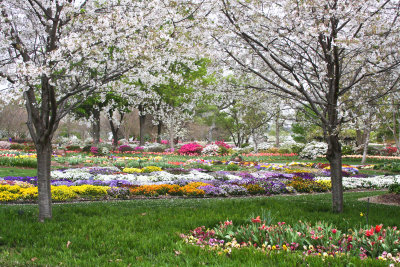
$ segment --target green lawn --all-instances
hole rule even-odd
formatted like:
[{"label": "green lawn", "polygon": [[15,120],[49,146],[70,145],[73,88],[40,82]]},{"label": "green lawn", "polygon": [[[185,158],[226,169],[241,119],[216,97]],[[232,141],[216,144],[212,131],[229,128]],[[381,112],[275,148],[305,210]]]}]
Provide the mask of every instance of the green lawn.
[{"label": "green lawn", "polygon": [[37,174],[37,170],[35,169],[25,169],[17,168],[1,167],[0,170],[0,177],[11,176],[36,176]]},{"label": "green lawn", "polygon": [[[211,251],[207,251],[184,244],[180,240],[179,233],[185,233],[199,226],[212,227],[221,221],[228,219],[237,224],[245,223],[252,216],[261,215],[262,211],[269,210],[275,218],[274,222],[281,221],[291,224],[299,220],[314,222],[324,220],[332,223],[342,230],[353,229],[365,224],[365,217],[360,217],[360,212],[367,213],[366,203],[357,201],[361,197],[376,195],[383,192],[364,192],[360,193],[345,193],[345,211],[341,215],[331,213],[331,194],[224,199],[152,199],[115,202],[72,203],[53,205],[54,218],[42,224],[37,222],[37,205],[0,205],[0,266],[130,266],[194,266],[208,265],[213,266],[299,266],[307,261],[311,266],[331,265],[336,266],[345,265],[350,261],[356,266],[371,266],[372,262],[345,258],[327,259],[324,263],[321,258],[309,257],[304,260],[301,255],[278,254],[268,257],[252,250],[233,251],[231,256],[221,256]],[[370,204],[369,213],[370,224],[399,225],[400,219],[400,207]],[[389,265],[373,261],[374,265]]]}]

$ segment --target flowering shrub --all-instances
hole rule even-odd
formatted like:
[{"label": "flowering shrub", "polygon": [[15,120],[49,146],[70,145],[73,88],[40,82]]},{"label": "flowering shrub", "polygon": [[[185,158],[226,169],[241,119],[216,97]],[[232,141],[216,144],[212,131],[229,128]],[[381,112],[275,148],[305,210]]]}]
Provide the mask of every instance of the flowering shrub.
[{"label": "flowering shrub", "polygon": [[10,149],[11,143],[6,141],[0,141],[0,149]]},{"label": "flowering shrub", "polygon": [[99,152],[97,147],[93,146],[90,148],[90,152],[94,154],[98,154]]},{"label": "flowering shrub", "polygon": [[181,146],[181,147],[178,152],[179,154],[183,155],[187,155],[200,154],[202,150],[202,146],[196,143],[191,143]]},{"label": "flowering shrub", "polygon": [[218,145],[214,144],[209,144],[205,146],[202,150],[202,154],[210,156],[215,156],[219,154],[219,151],[220,147]]},{"label": "flowering shrub", "polygon": [[385,148],[381,151],[381,153],[382,155],[387,156],[396,156],[398,153],[398,151],[396,147],[387,147]]},{"label": "flowering shrub", "polygon": [[119,151],[123,153],[124,152],[130,151],[134,151],[134,150],[131,146],[127,145],[121,145],[118,149]]},{"label": "flowering shrub", "polygon": [[136,151],[143,151],[144,149],[144,147],[138,146],[133,149]]},{"label": "flowering shrub", "polygon": [[161,140],[161,144],[165,144],[165,145],[169,143],[169,141],[167,140]]},{"label": "flowering shrub", "polygon": [[318,156],[322,156],[326,154],[328,147],[326,143],[313,141],[309,143],[308,143],[300,153],[299,156],[304,159],[308,159],[313,160],[317,158]]},{"label": "flowering shrub", "polygon": [[325,256],[339,256],[343,255],[356,256],[364,259],[369,257],[400,262],[400,231],[395,227],[388,227],[384,229],[382,225],[377,225],[373,227],[365,227],[355,231],[343,232],[332,225],[322,222],[317,223],[313,225],[306,223],[300,221],[292,226],[288,225],[284,222],[279,222],[276,224],[269,224],[258,216],[256,218],[252,218],[247,225],[236,225],[231,221],[228,220],[213,228],[206,230],[204,226],[195,229],[188,235],[182,234],[181,237],[186,243],[202,247],[206,247],[217,251],[230,254],[233,249],[239,249],[245,247],[250,247],[271,253],[275,251],[288,252],[300,252],[306,255]]}]

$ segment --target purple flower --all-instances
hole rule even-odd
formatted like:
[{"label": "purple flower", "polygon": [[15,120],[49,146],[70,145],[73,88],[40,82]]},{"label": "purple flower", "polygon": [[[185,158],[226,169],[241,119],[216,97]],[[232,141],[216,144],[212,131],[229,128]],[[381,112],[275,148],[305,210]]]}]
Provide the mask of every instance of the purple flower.
[{"label": "purple flower", "polygon": [[227,194],[227,192],[221,188],[210,185],[205,185],[207,186],[201,186],[197,189],[204,190],[205,194],[205,195],[214,196],[226,196]]}]

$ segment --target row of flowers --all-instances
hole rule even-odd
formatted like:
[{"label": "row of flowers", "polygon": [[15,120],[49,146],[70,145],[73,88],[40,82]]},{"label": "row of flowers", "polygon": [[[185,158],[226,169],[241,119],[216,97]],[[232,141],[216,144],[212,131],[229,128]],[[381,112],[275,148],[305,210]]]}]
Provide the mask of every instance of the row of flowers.
[{"label": "row of flowers", "polygon": [[[130,173],[122,173],[115,167],[91,168],[72,169],[52,171],[52,186],[66,186],[68,187],[86,185],[110,187],[111,188],[127,188],[131,189],[130,194],[151,196],[164,195],[213,196],[258,195],[265,195],[300,192],[300,193],[317,192],[325,192],[331,190],[331,181],[326,177],[315,177],[313,174],[304,172],[292,173],[281,173],[264,171],[260,171],[251,173],[243,172],[235,173],[225,172],[203,173],[195,170],[183,172],[180,174],[174,174],[164,171],[157,171],[149,173],[136,172]],[[389,176],[380,176],[367,178],[343,177],[343,184],[345,189],[364,188],[385,188],[394,183],[400,183],[400,176],[391,177]],[[37,185],[37,177],[5,177],[0,180],[0,185],[15,186],[19,186],[23,188],[32,187]],[[188,185],[197,190],[188,191],[186,187]]]},{"label": "row of flowers", "polygon": [[248,224],[244,225],[236,225],[231,221],[227,220],[211,229],[207,229],[203,226],[193,230],[188,234],[181,234],[181,237],[186,243],[208,249],[214,250],[220,253],[225,253],[230,254],[232,250],[250,247],[268,254],[271,253],[288,252],[327,257],[344,256],[344,255],[360,257],[361,259],[372,258],[400,263],[400,231],[395,227],[389,227],[383,228],[383,225],[378,225],[371,227],[366,227],[355,230],[342,231],[330,224],[320,222],[313,225],[306,223],[300,221],[292,226],[282,222],[275,224],[271,224],[270,221],[262,220],[259,216],[250,220]]}]

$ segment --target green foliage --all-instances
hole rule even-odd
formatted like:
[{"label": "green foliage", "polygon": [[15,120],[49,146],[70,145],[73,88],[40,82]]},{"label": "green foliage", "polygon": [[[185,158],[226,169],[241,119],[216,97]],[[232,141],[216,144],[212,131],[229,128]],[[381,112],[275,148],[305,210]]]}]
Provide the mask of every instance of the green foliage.
[{"label": "green foliage", "polygon": [[382,170],[394,172],[400,172],[400,162],[389,162],[385,163],[375,164],[374,167],[375,170]]},{"label": "green foliage", "polygon": [[239,170],[239,166],[235,164],[228,164],[227,169],[229,171],[235,171]]},{"label": "green foliage", "polygon": [[0,166],[17,167],[21,167],[36,168],[37,166],[37,162],[36,158],[18,158],[4,157],[0,157]]},{"label": "green foliage", "polygon": [[395,184],[391,184],[388,189],[390,193],[400,194],[400,184],[398,183],[393,183]]},{"label": "green foliage", "polygon": [[[215,252],[183,244],[179,235],[202,225],[211,228],[227,219],[232,220],[234,225],[246,224],[248,218],[261,214],[263,210],[269,210],[275,221],[283,221],[292,226],[300,220],[315,223],[322,220],[336,225],[338,230],[345,231],[353,229],[366,221],[358,215],[366,210],[366,204],[356,199],[368,197],[381,193],[366,192],[362,193],[345,193],[345,210],[343,214],[331,214],[331,194],[299,196],[289,196],[222,199],[177,199],[143,200],[139,199],[130,201],[63,204],[53,206],[53,219],[41,224],[37,222],[37,207],[30,205],[3,205],[0,210],[0,229],[8,229],[1,232],[0,266],[58,266],[61,262],[66,266],[102,266],[106,263],[113,266],[128,266],[131,262],[141,266],[200,266],[202,262],[212,266],[335,266],[389,266],[387,261],[362,261],[356,258],[336,258],[306,257],[296,254],[286,253],[266,255],[252,250],[233,250],[231,256],[219,255]],[[369,212],[369,222],[374,225],[383,223],[384,227],[398,225],[400,215],[395,207],[371,204]],[[21,249],[21,253],[15,253],[17,248]],[[32,263],[33,257],[38,258]]]},{"label": "green foliage", "polygon": [[342,148],[342,155],[352,155],[354,154],[354,150],[352,146],[347,145],[343,145]]},{"label": "green foliage", "polygon": [[10,149],[19,150],[23,150],[25,146],[23,144],[13,143],[10,145]]},{"label": "green foliage", "polygon": [[12,168],[0,168],[0,177],[11,176],[16,176],[14,177],[21,176],[36,176],[37,174],[37,170],[35,169],[30,169]]},{"label": "green foliage", "polygon": [[292,125],[292,136],[295,141],[299,143],[306,143],[306,136],[307,130],[305,126],[303,126],[299,123],[295,123],[293,124]]}]

